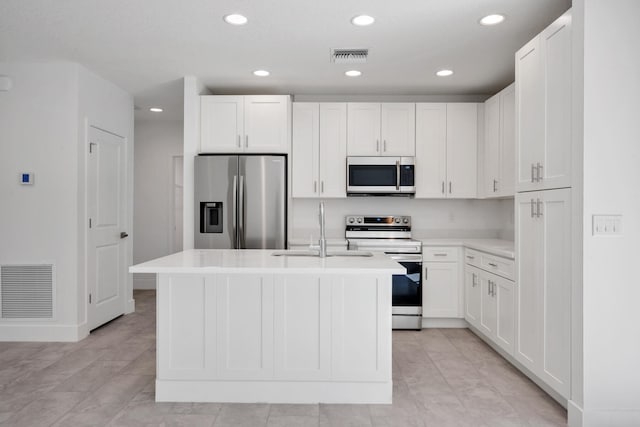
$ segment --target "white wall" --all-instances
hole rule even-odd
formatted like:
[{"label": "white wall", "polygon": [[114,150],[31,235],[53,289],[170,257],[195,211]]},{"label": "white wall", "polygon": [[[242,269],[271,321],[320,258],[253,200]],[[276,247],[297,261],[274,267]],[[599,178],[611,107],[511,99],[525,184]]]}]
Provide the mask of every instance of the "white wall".
[{"label": "white wall", "polygon": [[[86,148],[86,123],[94,123],[128,138],[132,149],[132,126],[133,108],[131,96],[75,63],[0,63],[0,75],[7,75],[14,81],[11,91],[0,93],[0,193],[2,197],[0,216],[0,264],[54,263],[55,267],[55,318],[51,321],[0,321],[0,340],[74,341],[86,336],[86,280],[84,270],[86,196],[84,187]],[[19,172],[31,172],[35,174],[34,186],[22,186],[17,183]],[[133,302],[129,294],[130,309]]]},{"label": "white wall", "polygon": [[[344,238],[344,219],[346,215],[370,214],[391,215],[410,215],[412,219],[412,235],[419,238],[445,238],[468,237],[509,238],[509,232],[513,237],[513,200],[436,200],[412,199],[401,197],[354,197],[345,199],[325,199],[327,238]],[[318,215],[319,199],[294,199],[292,204],[291,233],[290,239],[317,239],[319,234]]]},{"label": "white wall", "polygon": [[[173,157],[183,155],[183,122],[174,120],[138,120],[135,127],[134,202],[134,223],[135,237],[133,245],[133,260],[134,264],[167,255],[173,252],[172,244],[173,230]],[[135,274],[134,279],[134,289],[155,289],[155,274],[149,275]]]},{"label": "white wall", "polygon": [[[579,5],[584,11],[584,171],[583,311],[584,321],[583,426],[640,426],[640,330],[637,311],[640,300],[640,287],[637,270],[640,235],[640,140],[640,51],[637,44],[640,39],[640,3],[636,0],[578,0]],[[591,219],[594,214],[622,214],[622,235],[614,237],[591,237]]]}]

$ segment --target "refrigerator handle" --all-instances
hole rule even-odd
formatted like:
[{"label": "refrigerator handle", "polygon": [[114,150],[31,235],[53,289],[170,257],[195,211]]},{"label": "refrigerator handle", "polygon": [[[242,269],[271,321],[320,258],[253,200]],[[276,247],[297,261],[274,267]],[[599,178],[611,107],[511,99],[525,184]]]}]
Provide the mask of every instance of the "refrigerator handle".
[{"label": "refrigerator handle", "polygon": [[233,198],[232,207],[233,211],[232,216],[232,222],[233,228],[232,226],[233,240],[233,248],[236,249],[238,248],[237,224],[237,202],[238,204],[237,195],[237,175],[234,175],[233,180],[233,185],[232,190]]},{"label": "refrigerator handle", "polygon": [[239,189],[239,200],[238,207],[239,211],[238,226],[239,231],[238,236],[238,249],[244,249],[246,245],[245,242],[244,230],[245,220],[245,211],[244,207],[245,203],[244,196],[244,176],[240,174]]}]

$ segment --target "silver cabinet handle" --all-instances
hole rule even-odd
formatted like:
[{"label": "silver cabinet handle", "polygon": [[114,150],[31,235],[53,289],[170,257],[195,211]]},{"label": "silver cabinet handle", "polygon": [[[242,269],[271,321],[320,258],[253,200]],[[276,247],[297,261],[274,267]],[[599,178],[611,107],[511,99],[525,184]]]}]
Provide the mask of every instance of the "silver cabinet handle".
[{"label": "silver cabinet handle", "polygon": [[397,160],[396,163],[396,190],[400,191],[400,161]]},{"label": "silver cabinet handle", "polygon": [[536,202],[536,215],[538,218],[542,216],[542,212],[541,207],[542,203],[540,199],[537,199]]},{"label": "silver cabinet handle", "polygon": [[446,182],[442,181],[442,194],[445,194],[445,183]]},{"label": "silver cabinet handle", "polygon": [[241,137],[239,134],[237,137],[237,143],[238,147],[241,147]]},{"label": "silver cabinet handle", "polygon": [[249,146],[249,135],[246,135],[245,138],[245,147],[248,148]]},{"label": "silver cabinet handle", "polygon": [[475,287],[477,285],[476,280],[476,274],[474,273],[472,273],[472,287]]},{"label": "silver cabinet handle", "polygon": [[321,193],[324,194],[324,181],[321,181]]},{"label": "silver cabinet handle", "polygon": [[313,192],[314,194],[317,193],[317,181],[314,181],[313,188]]},{"label": "silver cabinet handle", "polygon": [[534,209],[534,199],[532,199],[530,200],[531,212],[531,218],[534,218],[535,214]]},{"label": "silver cabinet handle", "polygon": [[475,259],[475,256],[467,255],[465,256],[469,259]]},{"label": "silver cabinet handle", "polygon": [[439,257],[446,256],[447,256],[447,253],[436,253],[432,255]]},{"label": "silver cabinet handle", "polygon": [[532,162],[531,167],[531,181],[532,183],[535,182],[535,166]]},{"label": "silver cabinet handle", "polygon": [[387,150],[387,143],[385,139],[383,142],[383,151],[386,152]]},{"label": "silver cabinet handle", "polygon": [[376,140],[376,151],[378,152],[380,151],[380,147],[379,140]]},{"label": "silver cabinet handle", "polygon": [[497,192],[497,181],[495,178],[493,181],[493,191],[494,193]]},{"label": "silver cabinet handle", "polygon": [[488,265],[493,267],[497,267],[497,264],[493,263],[488,263]]},{"label": "silver cabinet handle", "polygon": [[491,282],[489,279],[488,283],[488,287],[487,289],[488,291],[488,295],[491,295]]},{"label": "silver cabinet handle", "polygon": [[452,191],[452,183],[453,182],[449,181],[449,192],[451,195]]},{"label": "silver cabinet handle", "polygon": [[539,182],[542,180],[541,171],[543,167],[540,163],[537,163],[536,168],[536,181]]}]

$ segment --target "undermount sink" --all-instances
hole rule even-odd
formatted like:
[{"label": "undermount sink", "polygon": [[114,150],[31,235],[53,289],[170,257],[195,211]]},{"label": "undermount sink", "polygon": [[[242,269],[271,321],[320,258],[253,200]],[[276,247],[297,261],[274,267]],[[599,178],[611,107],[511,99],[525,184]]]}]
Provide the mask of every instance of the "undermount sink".
[{"label": "undermount sink", "polygon": [[[319,251],[305,250],[281,250],[279,251],[275,251],[270,255],[275,256],[291,256],[314,257],[319,257]],[[352,251],[345,250],[347,251],[327,251],[327,257],[371,257],[373,254],[370,252],[364,251],[350,250]]]}]

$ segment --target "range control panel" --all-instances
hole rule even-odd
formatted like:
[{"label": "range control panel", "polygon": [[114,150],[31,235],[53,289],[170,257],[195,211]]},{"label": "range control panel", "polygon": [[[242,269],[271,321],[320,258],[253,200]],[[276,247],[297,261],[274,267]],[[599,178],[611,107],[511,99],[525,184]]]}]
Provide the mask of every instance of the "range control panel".
[{"label": "range control panel", "polygon": [[407,227],[411,226],[411,216],[376,216],[354,215],[348,215],[345,224],[347,226],[359,225],[363,226],[388,227],[395,227],[400,226]]}]

